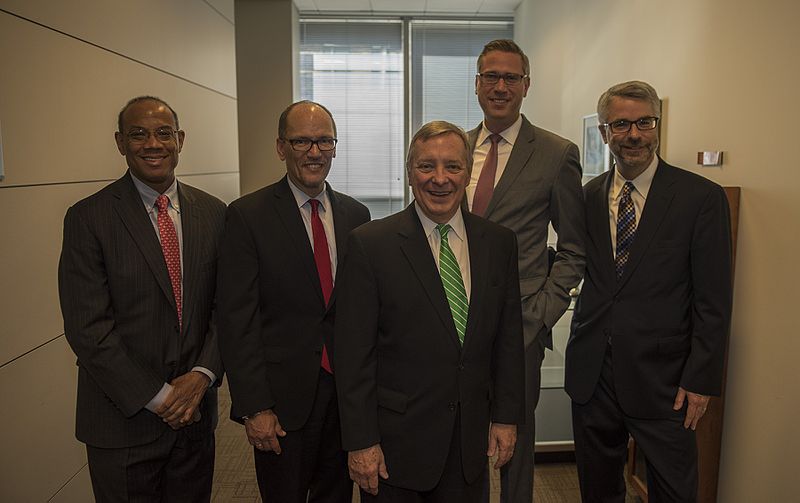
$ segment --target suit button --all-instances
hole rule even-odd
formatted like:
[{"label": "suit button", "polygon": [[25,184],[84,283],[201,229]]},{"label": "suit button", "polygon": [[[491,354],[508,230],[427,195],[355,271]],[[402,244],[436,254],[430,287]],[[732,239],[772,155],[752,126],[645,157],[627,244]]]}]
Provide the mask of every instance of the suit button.
[{"label": "suit button", "polygon": [[456,407],[456,404],[454,402],[450,402],[448,405],[449,410],[451,411],[455,411]]},{"label": "suit button", "polygon": [[176,333],[179,333],[180,331],[178,324],[177,326],[176,324],[173,328]]},{"label": "suit button", "polygon": [[458,366],[458,370],[463,371],[465,367],[464,366],[461,362]]}]

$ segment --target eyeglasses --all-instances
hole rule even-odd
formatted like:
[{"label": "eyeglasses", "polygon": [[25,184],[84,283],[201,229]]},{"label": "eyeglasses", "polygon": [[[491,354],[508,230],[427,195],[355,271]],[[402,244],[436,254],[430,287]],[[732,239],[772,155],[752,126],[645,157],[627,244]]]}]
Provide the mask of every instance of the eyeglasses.
[{"label": "eyeglasses", "polygon": [[631,129],[632,125],[636,125],[637,129],[640,131],[652,130],[656,128],[659,118],[657,117],[644,117],[634,121],[630,121],[622,119],[608,123],[601,124],[613,133],[617,134],[628,133]]},{"label": "eyeglasses", "polygon": [[498,83],[501,78],[507,86],[514,86],[520,84],[524,78],[528,77],[528,75],[522,75],[514,73],[506,73],[502,74],[494,72],[488,72],[484,73],[479,73],[478,76],[483,84],[490,85],[494,85]]},{"label": "eyeglasses", "polygon": [[126,136],[131,144],[143,144],[147,141],[151,134],[161,143],[166,143],[175,139],[177,131],[174,130],[168,127],[164,127],[154,130],[156,131],[151,131],[141,128],[136,128],[129,130]]},{"label": "eyeglasses", "polygon": [[335,149],[338,140],[335,138],[323,138],[316,140],[312,140],[308,138],[289,139],[283,138],[281,140],[289,143],[294,151],[303,152],[310,151],[313,145],[316,145],[320,151],[331,151]]}]

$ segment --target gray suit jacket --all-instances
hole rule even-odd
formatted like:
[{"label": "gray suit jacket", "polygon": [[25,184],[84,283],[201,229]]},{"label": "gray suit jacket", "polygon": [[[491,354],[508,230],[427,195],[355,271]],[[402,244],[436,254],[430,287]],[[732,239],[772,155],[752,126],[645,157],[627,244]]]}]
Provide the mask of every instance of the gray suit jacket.
[{"label": "gray suit jacket", "polygon": [[[199,190],[178,182],[183,239],[183,327],[179,334],[176,306],[169,277],[157,235],[130,176],[127,172],[122,178],[71,207],[66,214],[58,283],[66,338],[79,360],[76,437],[91,446],[110,448],[140,445],[158,438],[170,427],[144,407],[166,383],[198,366],[205,367],[221,378],[223,372],[212,318],[215,290],[217,246],[224,222],[225,203]],[[216,387],[208,389],[200,408],[202,420],[184,429],[195,438],[212,432],[217,422]]]},{"label": "gray suit jacket", "polygon": [[[584,242],[585,236],[584,205],[578,149],[576,145],[563,138],[533,125],[523,116],[521,129],[504,171],[496,186],[484,217],[511,229],[517,234],[520,286],[522,300],[524,337],[526,348],[538,337],[545,337],[545,345],[552,349],[552,338],[549,331],[566,310],[570,303],[569,291],[578,285],[584,272],[585,260]],[[558,234],[555,261],[548,275],[547,239],[549,222]],[[467,133],[474,150],[481,125]]]}]

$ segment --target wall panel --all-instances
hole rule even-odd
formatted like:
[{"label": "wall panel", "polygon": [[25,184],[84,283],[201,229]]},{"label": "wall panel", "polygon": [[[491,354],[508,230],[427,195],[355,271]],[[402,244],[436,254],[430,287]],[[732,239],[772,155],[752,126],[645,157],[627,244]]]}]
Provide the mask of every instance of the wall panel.
[{"label": "wall panel", "polygon": [[74,0],[57,2],[40,0],[0,0],[0,8],[70,35],[218,91],[232,97],[236,96],[234,52],[234,25],[205,2],[198,0],[140,0],[134,3],[121,0]]},{"label": "wall panel", "polygon": [[0,500],[8,502],[43,502],[50,498],[75,474],[86,464],[85,448],[74,437],[74,425],[77,373],[76,360],[64,338],[60,338],[0,368],[0,394],[3,398],[3,405],[0,409],[0,421],[3,438],[0,454]]}]

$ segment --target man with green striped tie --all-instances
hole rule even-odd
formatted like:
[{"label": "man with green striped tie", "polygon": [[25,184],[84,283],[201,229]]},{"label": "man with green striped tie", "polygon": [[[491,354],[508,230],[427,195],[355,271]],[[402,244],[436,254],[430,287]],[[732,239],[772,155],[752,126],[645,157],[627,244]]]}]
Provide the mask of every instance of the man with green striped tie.
[{"label": "man with green striped tie", "polygon": [[349,474],[361,488],[361,501],[480,502],[487,486],[487,456],[499,456],[494,468],[504,465],[512,455],[516,439],[516,425],[524,421],[524,366],[516,239],[513,232],[461,209],[472,162],[468,139],[459,127],[437,120],[422,127],[413,137],[405,165],[415,201],[400,213],[360,226],[349,235],[347,253],[337,288],[337,313],[334,353],[344,449],[348,451]]}]

